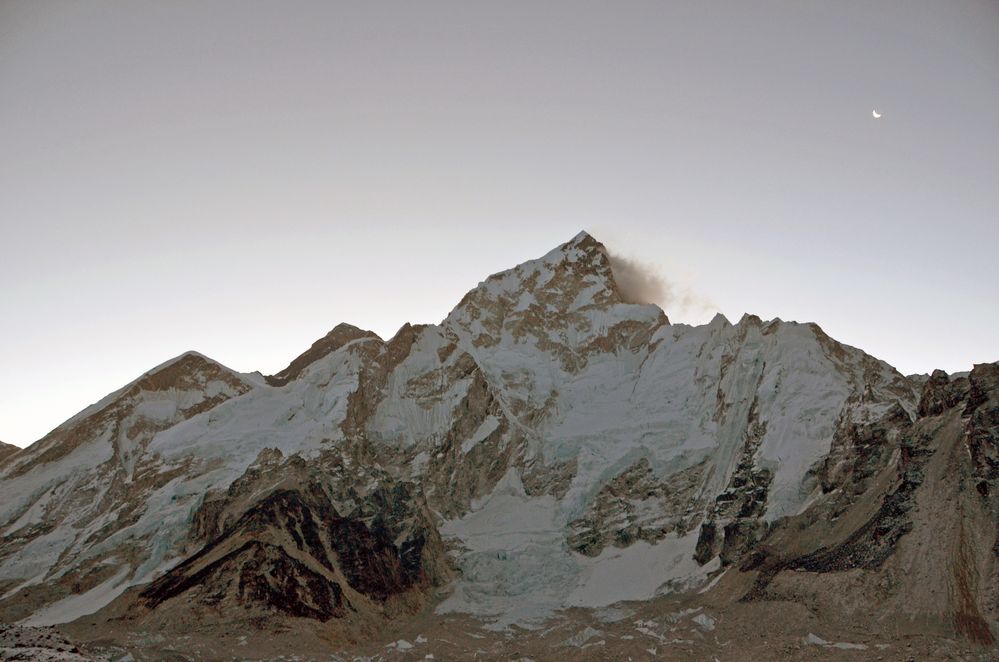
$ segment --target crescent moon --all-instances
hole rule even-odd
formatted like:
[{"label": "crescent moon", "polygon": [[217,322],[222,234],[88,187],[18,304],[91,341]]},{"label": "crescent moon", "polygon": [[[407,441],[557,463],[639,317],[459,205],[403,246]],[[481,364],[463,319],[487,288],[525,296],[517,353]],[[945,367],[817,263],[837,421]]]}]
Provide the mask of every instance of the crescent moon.
[{"label": "crescent moon", "polygon": [[875,119],[880,119],[882,116],[881,112],[880,114],[876,109],[872,111],[872,117]]}]

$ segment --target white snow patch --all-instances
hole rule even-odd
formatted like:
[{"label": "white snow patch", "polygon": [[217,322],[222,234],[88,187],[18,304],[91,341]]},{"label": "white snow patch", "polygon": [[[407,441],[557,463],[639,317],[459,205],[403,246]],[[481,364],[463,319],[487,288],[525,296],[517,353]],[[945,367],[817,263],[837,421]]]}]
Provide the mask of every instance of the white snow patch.
[{"label": "white snow patch", "polygon": [[104,607],[125,591],[128,586],[127,578],[130,568],[125,566],[116,574],[104,582],[81,594],[72,595],[49,605],[33,614],[18,624],[30,626],[48,626],[72,621],[78,618],[95,612]]},{"label": "white snow patch", "polygon": [[587,626],[584,630],[568,638],[563,644],[564,646],[579,647],[583,647],[590,639],[602,636],[604,632]]},{"label": "white snow patch", "polygon": [[679,539],[673,533],[654,545],[641,541],[625,549],[607,547],[597,558],[577,557],[583,569],[581,579],[574,591],[567,597],[567,606],[601,607],[627,600],[647,600],[656,596],[662,586],[668,582],[685,586],[705,574],[705,570],[692,558],[699,533],[695,531]]},{"label": "white snow patch", "polygon": [[406,640],[401,639],[397,641],[389,644],[385,647],[395,649],[399,651],[408,651],[415,647],[413,644]]},{"label": "white snow patch", "polygon": [[692,617],[693,622],[702,628],[709,631],[714,629],[716,622],[714,618],[706,614],[702,613]]},{"label": "white snow patch", "polygon": [[478,444],[488,438],[500,425],[500,419],[492,415],[488,415],[483,421],[472,436],[467,439],[462,443],[461,450],[463,454],[467,453]]},{"label": "white snow patch", "polygon": [[823,639],[812,633],[810,633],[802,639],[805,644],[845,650],[865,650],[869,647],[863,644],[844,642],[830,642]]},{"label": "white snow patch", "polygon": [[[711,590],[721,579],[726,573],[727,569],[711,579],[712,580],[697,592],[700,594],[704,594]],[[710,564],[716,564],[716,567],[720,567],[720,559],[717,557],[711,560]]]}]

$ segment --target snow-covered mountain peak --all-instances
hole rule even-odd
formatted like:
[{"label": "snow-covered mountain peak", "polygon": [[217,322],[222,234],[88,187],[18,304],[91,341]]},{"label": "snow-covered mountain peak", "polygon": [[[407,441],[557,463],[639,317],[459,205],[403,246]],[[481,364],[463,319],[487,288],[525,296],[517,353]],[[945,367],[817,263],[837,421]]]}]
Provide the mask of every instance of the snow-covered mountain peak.
[{"label": "snow-covered mountain peak", "polygon": [[[620,297],[613,279],[609,257],[603,245],[584,231],[571,240],[558,246],[539,258],[527,261],[512,268],[493,274],[467,294],[455,310],[460,310],[469,299],[515,297],[526,293],[533,296],[544,293],[548,295],[551,304],[561,311],[588,304],[620,302]],[[576,301],[574,296],[580,289],[588,289],[590,296],[584,301]],[[562,294],[562,298],[555,298],[556,294]]]},{"label": "snow-covered mountain peak", "polygon": [[[252,380],[196,352],[186,352],[159,365],[68,420],[37,442],[6,459],[0,467],[0,521],[7,521],[40,495],[51,494],[57,491],[71,495],[71,488],[78,480],[93,482],[96,478],[84,478],[91,470],[102,475],[99,480],[125,485],[147,470],[154,472],[157,462],[146,454],[147,445],[160,432],[212,409],[228,399],[247,393],[255,387]],[[60,515],[75,518],[88,517],[109,507],[96,498],[84,509],[75,504]],[[9,529],[7,533],[30,526],[38,513],[28,513],[31,517]],[[49,504],[51,520],[62,507]],[[95,481],[93,490],[102,490]]]},{"label": "snow-covered mountain peak", "polygon": [[307,350],[293,360],[286,368],[274,375],[266,377],[267,383],[273,386],[282,386],[295,379],[309,366],[326,356],[353,342],[360,341],[376,341],[381,343],[381,338],[374,332],[362,329],[347,323],[339,323],[326,335],[317,341]]},{"label": "snow-covered mountain peak", "polygon": [[210,381],[217,380],[227,382],[234,386],[244,382],[243,378],[239,373],[208,357],[195,351],[187,351],[151,370],[131,385],[130,391],[138,390],[155,391],[174,389],[204,388]]},{"label": "snow-covered mountain peak", "polygon": [[203,386],[216,377],[224,376],[224,380],[236,383],[246,383],[247,377],[196,351],[189,350],[167,360],[147,371],[136,379],[79,412],[59,425],[55,430],[65,430],[92,416],[101,412],[126,397],[144,391],[157,391],[172,388],[195,388]]},{"label": "snow-covered mountain peak", "polygon": [[540,259],[550,263],[557,263],[563,260],[574,262],[581,261],[592,265],[595,270],[605,265],[609,266],[609,259],[605,246],[590,234],[582,230],[570,240],[554,248]]},{"label": "snow-covered mountain peak", "polygon": [[714,328],[723,328],[731,325],[731,323],[726,316],[719,312],[714,315],[711,320],[708,324],[709,327]]},{"label": "snow-covered mountain peak", "polygon": [[489,277],[466,295],[444,322],[444,326],[461,337],[468,338],[477,348],[531,342],[543,350],[555,345],[569,348],[574,352],[603,336],[620,322],[628,321],[657,327],[668,323],[664,313],[655,305],[625,304],[614,277],[609,255],[603,245],[587,233],[581,232],[574,238],[540,257]]}]

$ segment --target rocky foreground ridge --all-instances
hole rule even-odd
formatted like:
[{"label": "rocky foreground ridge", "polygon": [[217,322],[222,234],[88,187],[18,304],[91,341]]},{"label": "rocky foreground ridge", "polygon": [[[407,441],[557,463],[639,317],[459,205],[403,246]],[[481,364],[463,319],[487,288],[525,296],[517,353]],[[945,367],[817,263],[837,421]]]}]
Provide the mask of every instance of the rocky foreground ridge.
[{"label": "rocky foreground ridge", "polygon": [[77,415],[25,450],[0,456],[0,621],[28,626],[57,625],[86,640],[102,636],[120,643],[139,632],[186,636],[224,631],[288,633],[350,648],[418,617],[474,619],[491,631],[539,627],[567,609],[600,610],[619,603],[688,595],[719,609],[765,609],[775,604],[805,605],[812,613],[881,623],[890,633],[941,636],[993,651],[999,622],[999,364],[980,364],[965,377],[906,378],[884,362],[829,338],[818,326],[745,316],[735,325],[719,315],[705,326],[672,325],[659,307],[628,301],[602,244],[584,232],[544,256],[484,280],[438,325],[406,325],[390,340],[341,324],[276,375],[240,374],[194,352],[172,359]]},{"label": "rocky foreground ridge", "polygon": [[20,449],[16,446],[2,442],[0,442],[0,461],[11,455]]}]

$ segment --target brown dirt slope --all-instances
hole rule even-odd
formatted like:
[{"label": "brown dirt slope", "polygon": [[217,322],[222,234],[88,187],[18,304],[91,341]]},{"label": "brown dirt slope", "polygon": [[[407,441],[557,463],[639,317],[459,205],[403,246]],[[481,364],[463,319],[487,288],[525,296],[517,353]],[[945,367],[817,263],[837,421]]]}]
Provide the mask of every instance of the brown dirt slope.
[{"label": "brown dirt slope", "polygon": [[1,462],[21,449],[17,446],[0,441],[0,462]]}]

